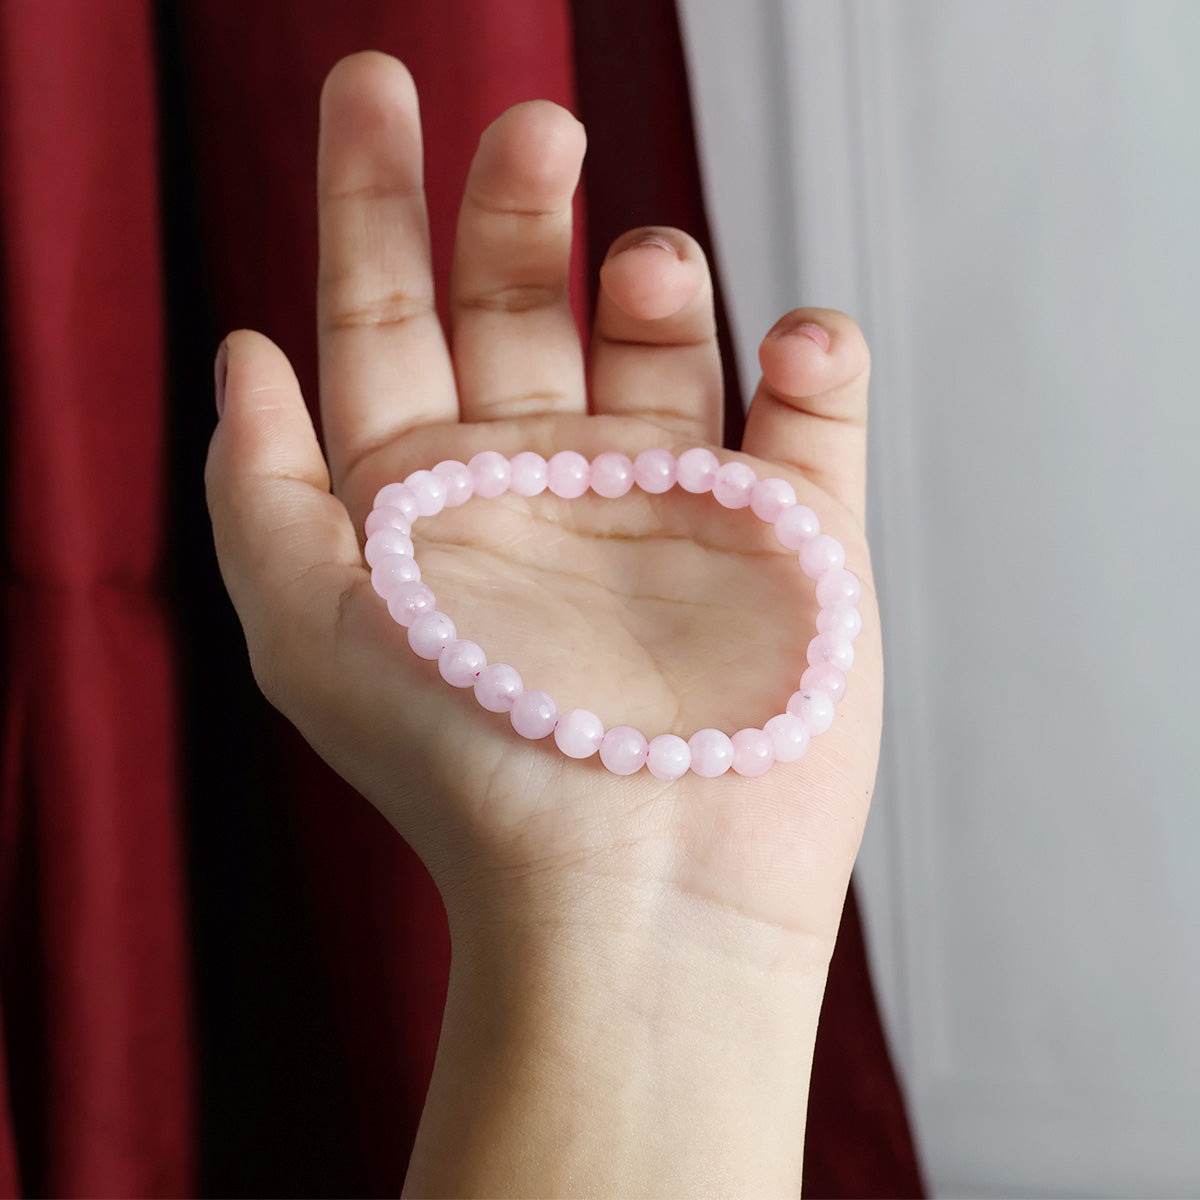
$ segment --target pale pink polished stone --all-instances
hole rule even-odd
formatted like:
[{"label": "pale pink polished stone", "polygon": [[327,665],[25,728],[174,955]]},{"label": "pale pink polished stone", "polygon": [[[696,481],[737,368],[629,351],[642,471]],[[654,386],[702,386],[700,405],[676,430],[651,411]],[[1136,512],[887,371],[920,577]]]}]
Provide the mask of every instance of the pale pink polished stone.
[{"label": "pale pink polished stone", "polygon": [[648,755],[648,744],[644,734],[631,726],[617,726],[605,732],[599,750],[600,758],[604,766],[612,773],[623,776],[635,773],[646,763]]},{"label": "pale pink polished stone", "polygon": [[844,548],[838,540],[827,534],[820,534],[801,545],[797,557],[801,569],[809,578],[816,579],[827,572],[837,570],[844,566],[845,558]]},{"label": "pale pink polished stone", "polygon": [[499,663],[488,665],[481,670],[475,682],[474,690],[476,699],[483,709],[493,712],[506,712],[511,709],[515,700],[523,691],[523,681],[516,669],[507,664]]},{"label": "pale pink polished stone", "polygon": [[441,652],[438,658],[439,671],[445,681],[455,687],[461,688],[473,686],[477,676],[487,664],[486,654],[478,644],[470,640],[460,639],[449,642]]},{"label": "pale pink polished stone", "polygon": [[364,531],[367,537],[384,528],[395,528],[407,534],[411,532],[412,521],[399,509],[391,506],[385,506],[372,509],[364,521]]},{"label": "pale pink polished stone", "polygon": [[834,703],[828,694],[817,689],[803,689],[794,693],[787,702],[786,711],[804,721],[812,735],[819,735],[829,728],[834,718]]},{"label": "pale pink polished stone", "polygon": [[752,491],[750,505],[755,515],[765,522],[775,523],[785,510],[795,505],[797,501],[795,490],[791,484],[782,478],[771,477],[757,481]]},{"label": "pale pink polished stone", "polygon": [[771,738],[774,745],[776,762],[789,763],[799,760],[808,749],[810,738],[809,728],[802,719],[789,713],[783,713],[773,717],[765,723],[764,730]]},{"label": "pale pink polished stone", "polygon": [[573,709],[560,716],[554,730],[554,739],[559,749],[568,757],[582,759],[589,757],[599,751],[604,735],[604,729],[600,718],[590,711],[581,709]]},{"label": "pale pink polished stone", "polygon": [[732,766],[734,750],[730,737],[717,729],[707,728],[698,731],[689,738],[688,745],[691,756],[691,768],[694,773],[706,778],[714,778],[723,774]]},{"label": "pale pink polished stone", "polygon": [[618,452],[606,451],[598,455],[592,460],[590,472],[590,486],[595,493],[606,498],[618,498],[628,493],[634,484],[633,463],[626,455]]},{"label": "pale pink polished stone", "polygon": [[784,510],[774,523],[776,537],[782,545],[789,549],[798,550],[808,541],[819,535],[820,529],[819,520],[816,513],[808,506],[796,504]]},{"label": "pale pink polished stone", "polygon": [[775,762],[774,742],[769,734],[758,728],[745,728],[732,735],[733,755],[732,768],[737,774],[748,777],[760,776]]},{"label": "pale pink polished stone", "polygon": [[571,450],[559,452],[552,456],[548,463],[547,477],[549,490],[555,495],[562,498],[573,499],[582,496],[589,486],[590,478],[590,469],[588,461],[582,454]]},{"label": "pale pink polished stone", "polygon": [[474,455],[469,461],[468,466],[474,486],[475,494],[485,498],[496,498],[508,490],[511,479],[511,467],[508,459],[497,451],[485,450]]},{"label": "pale pink polished stone", "polygon": [[408,629],[408,641],[411,649],[420,657],[427,660],[434,660],[439,658],[443,650],[456,639],[456,629],[450,617],[440,611],[432,610],[421,614],[414,619]]},{"label": "pale pink polished stone", "polygon": [[806,656],[810,666],[829,664],[844,672],[850,669],[854,660],[854,649],[850,640],[833,633],[818,633],[809,643]]},{"label": "pale pink polished stone", "polygon": [[458,460],[444,460],[433,467],[432,472],[446,484],[445,508],[460,506],[470,499],[474,491],[472,475],[467,465]]},{"label": "pale pink polished stone", "polygon": [[687,772],[691,763],[691,754],[688,742],[675,734],[660,734],[648,743],[647,760],[648,771],[656,778],[663,781],[675,781]]},{"label": "pale pink polished stone", "polygon": [[423,612],[436,610],[436,600],[432,591],[425,583],[418,581],[400,583],[387,601],[387,606],[391,616],[400,624],[408,628],[417,616]]},{"label": "pale pink polished stone", "polygon": [[418,513],[423,516],[433,516],[445,507],[447,489],[445,482],[430,470],[419,470],[411,473],[403,482],[411,489],[415,498]]},{"label": "pale pink polished stone", "polygon": [[835,633],[852,641],[858,637],[862,628],[862,618],[858,608],[845,604],[838,604],[828,608],[822,608],[817,616],[816,625],[819,632]]},{"label": "pale pink polished stone", "polygon": [[371,573],[371,582],[376,593],[386,600],[390,598],[401,583],[416,581],[420,579],[420,569],[415,559],[408,555],[393,554],[382,557],[374,566]]},{"label": "pale pink polished stone", "polygon": [[731,509],[738,509],[746,507],[751,503],[751,496],[758,479],[752,467],[740,461],[732,461],[719,466],[712,488],[714,498],[724,507]]},{"label": "pale pink polished stone", "polygon": [[415,495],[412,490],[402,483],[397,482],[386,485],[377,493],[373,503],[373,508],[392,507],[399,509],[411,523],[419,516]]},{"label": "pale pink polished stone", "polygon": [[823,609],[841,604],[857,605],[861,597],[861,583],[853,573],[843,568],[826,571],[817,579],[815,590],[816,599]]},{"label": "pale pink polished stone", "polygon": [[829,663],[824,663],[809,666],[803,674],[800,681],[801,690],[818,690],[826,693],[835,704],[840,703],[846,694],[847,682],[844,671]]},{"label": "pale pink polished stone", "polygon": [[532,451],[522,451],[511,458],[510,465],[510,490],[519,495],[529,497],[538,495],[546,489],[548,468],[546,460],[540,455]]},{"label": "pale pink polished stone", "polygon": [[683,452],[677,460],[677,482],[683,490],[696,494],[707,492],[712,489],[720,465],[715,453],[703,447],[694,447]]},{"label": "pale pink polished stone", "polygon": [[640,453],[634,461],[634,478],[638,487],[650,494],[663,494],[675,485],[677,474],[676,458],[666,449],[650,449]]},{"label": "pale pink polished stone", "polygon": [[523,691],[514,701],[510,714],[510,720],[515,731],[522,736],[532,740],[537,740],[548,736],[554,729],[558,715],[557,707],[553,699],[545,691]]},{"label": "pale pink polished stone", "polygon": [[398,529],[387,527],[375,532],[368,537],[364,549],[364,556],[369,566],[374,567],[379,560],[386,556],[399,554],[410,555],[414,553],[413,543],[409,535]]}]

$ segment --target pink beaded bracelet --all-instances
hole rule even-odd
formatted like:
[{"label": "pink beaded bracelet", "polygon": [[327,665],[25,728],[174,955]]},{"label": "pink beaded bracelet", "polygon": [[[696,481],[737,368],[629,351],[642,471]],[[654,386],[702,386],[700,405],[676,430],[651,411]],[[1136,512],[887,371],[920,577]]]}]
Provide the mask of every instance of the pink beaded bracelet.
[{"label": "pink beaded bracelet", "polygon": [[[664,449],[646,450],[632,460],[620,452],[602,452],[590,462],[578,451],[561,451],[548,460],[528,450],[509,458],[495,451],[481,451],[466,464],[450,459],[381,488],[365,524],[365,554],[374,587],[397,622],[407,628],[409,645],[420,658],[437,661],[442,678],[457,688],[472,687],[479,704],[488,711],[508,714],[516,733],[537,740],[552,735],[559,749],[570,758],[583,759],[598,753],[602,765],[617,775],[631,775],[645,765],[655,778],[671,782],[688,771],[714,778],[731,769],[744,776],[759,776],[775,762],[796,762],[806,751],[811,737],[828,729],[846,689],[845,672],[854,660],[853,642],[861,629],[859,579],[844,567],[845,551],[838,540],[821,532],[816,513],[798,502],[792,485],[778,477],[762,479],[743,461],[720,462],[711,450],[695,446],[676,457]],[[489,664],[481,646],[458,637],[452,619],[437,609],[433,592],[421,579],[410,534],[417,519],[466,502],[473,495],[491,499],[510,491],[528,498],[547,490],[561,498],[578,498],[589,490],[604,498],[622,497],[635,486],[658,495],[676,486],[696,494],[710,492],[727,509],[747,508],[773,527],[780,544],[797,552],[800,569],[814,581],[818,604],[817,633],[808,645],[808,667],[783,711],[758,728],[745,728],[730,736],[714,728],[701,729],[686,740],[669,732],[650,739],[629,725],[605,729],[598,716],[581,708],[560,714],[553,698],[543,691],[525,689],[520,674],[508,664]]]}]

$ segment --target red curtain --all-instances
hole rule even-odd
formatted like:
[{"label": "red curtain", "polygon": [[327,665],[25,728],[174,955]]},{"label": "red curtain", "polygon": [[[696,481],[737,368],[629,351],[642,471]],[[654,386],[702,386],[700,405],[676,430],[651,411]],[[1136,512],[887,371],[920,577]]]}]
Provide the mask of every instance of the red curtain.
[{"label": "red curtain", "polygon": [[[369,46],[395,53],[412,67],[422,96],[436,273],[445,281],[454,215],[477,132],[508,103],[543,95],[576,109],[588,123],[590,144],[576,272],[583,318],[596,263],[612,235],[637,222],[677,223],[707,240],[675,12],[668,0],[441,0],[437,2],[213,0],[171,7],[144,0],[0,0],[0,263],[4,337],[5,696],[0,820],[0,1195],[387,1195],[398,1194],[433,1058],[449,956],[441,905],[421,866],[375,811],[330,774],[257,695],[213,562],[199,480],[212,421],[211,356],[222,333],[241,324],[263,329],[291,354],[308,398],[316,397],[314,157],[319,84],[338,56]],[[920,1195],[920,1179],[871,992],[852,901],[835,957],[814,1072],[806,1189],[813,1196]]]},{"label": "red curtain", "polygon": [[177,669],[162,578],[166,511],[163,278],[157,239],[161,210],[156,155],[155,38],[146,4],[48,1],[0,6],[0,142],[5,391],[5,701],[0,843],[0,950],[7,1118],[0,1133],[0,1186],[59,1194],[177,1191],[192,1177],[192,1052],[175,711]]}]

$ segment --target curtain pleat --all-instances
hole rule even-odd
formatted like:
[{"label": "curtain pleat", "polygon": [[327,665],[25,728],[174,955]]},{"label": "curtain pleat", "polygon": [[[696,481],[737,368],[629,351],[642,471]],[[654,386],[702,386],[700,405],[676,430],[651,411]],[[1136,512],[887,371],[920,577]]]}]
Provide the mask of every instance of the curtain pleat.
[{"label": "curtain pleat", "polygon": [[173,649],[161,569],[166,525],[164,363],[153,28],[144,1],[48,0],[0,6],[0,238],[5,328],[5,655],[7,668],[0,864],[0,977],[11,1126],[7,1172],[11,1190],[54,1195],[186,1195],[192,1188],[190,997],[183,897]]}]

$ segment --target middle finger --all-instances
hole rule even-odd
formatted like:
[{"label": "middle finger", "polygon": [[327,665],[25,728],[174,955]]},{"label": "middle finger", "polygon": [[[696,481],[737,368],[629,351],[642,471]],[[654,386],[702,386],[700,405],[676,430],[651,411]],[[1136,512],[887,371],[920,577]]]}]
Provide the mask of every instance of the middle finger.
[{"label": "middle finger", "polygon": [[510,108],[484,132],[471,167],[459,218],[450,289],[452,342],[463,420],[480,421],[554,413],[585,412],[586,384],[581,347],[570,301],[570,265],[572,234],[572,199],[578,182],[585,145],[583,126],[566,110],[548,101],[532,101]]}]

